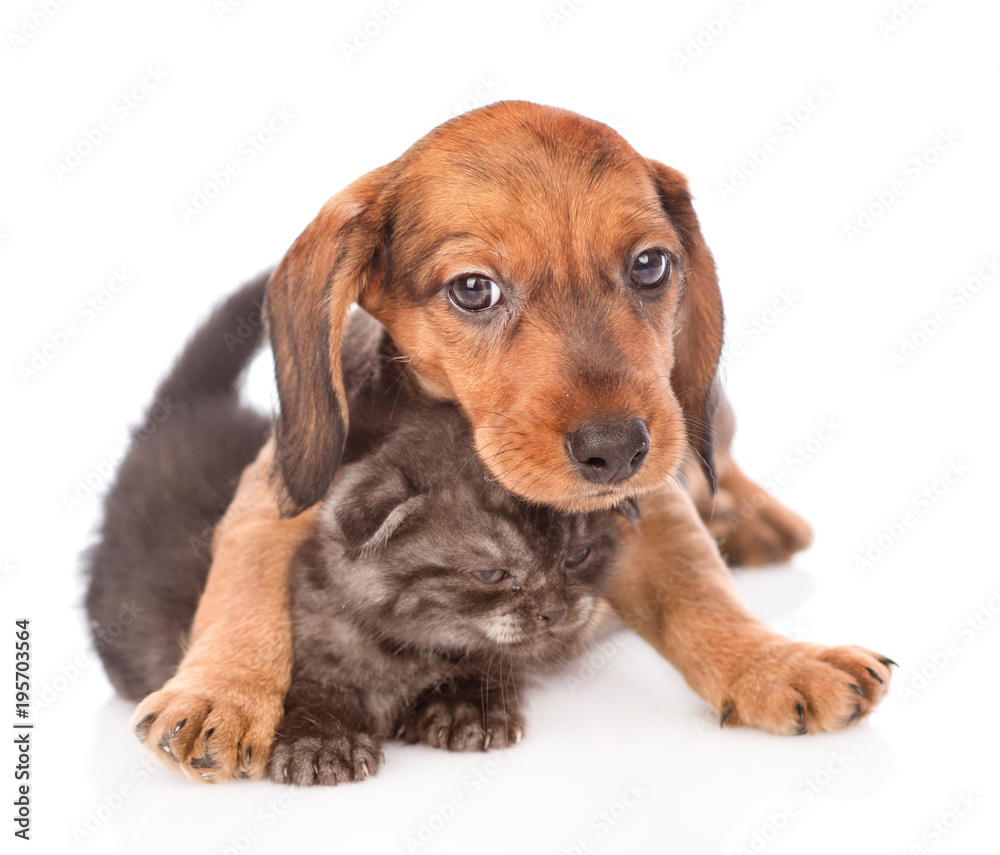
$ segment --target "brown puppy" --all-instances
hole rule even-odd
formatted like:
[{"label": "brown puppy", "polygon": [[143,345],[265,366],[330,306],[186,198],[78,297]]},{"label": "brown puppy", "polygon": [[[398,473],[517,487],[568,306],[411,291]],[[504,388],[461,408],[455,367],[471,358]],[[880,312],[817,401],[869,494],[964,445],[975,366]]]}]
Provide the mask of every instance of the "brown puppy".
[{"label": "brown puppy", "polygon": [[338,467],[348,419],[339,347],[348,308],[355,300],[385,325],[409,361],[408,383],[428,397],[457,401],[473,425],[476,450],[494,477],[512,493],[571,512],[606,508],[642,495],[639,528],[626,531],[615,604],[627,623],[665,655],[729,725],[754,725],[779,734],[835,730],[863,716],[882,698],[890,677],[889,660],[864,649],[789,642],[747,612],[697,507],[710,513],[717,458],[722,545],[734,562],[785,558],[809,542],[809,528],[744,477],[728,455],[732,416],[725,410],[721,455],[713,456],[714,383],[722,340],[722,309],[715,271],[682,174],[639,155],[611,128],[566,111],[520,102],[504,102],[459,117],[432,131],[395,161],[364,176],[330,200],[280,263],[268,285],[269,318],[281,406],[276,435],[244,475],[236,498],[216,534],[211,575],[196,617],[189,650],[176,676],[139,706],[134,721],[152,750],[168,744],[181,769],[194,778],[208,739],[222,777],[262,775],[292,669],[286,578],[291,558],[314,524],[316,503],[325,495]]}]

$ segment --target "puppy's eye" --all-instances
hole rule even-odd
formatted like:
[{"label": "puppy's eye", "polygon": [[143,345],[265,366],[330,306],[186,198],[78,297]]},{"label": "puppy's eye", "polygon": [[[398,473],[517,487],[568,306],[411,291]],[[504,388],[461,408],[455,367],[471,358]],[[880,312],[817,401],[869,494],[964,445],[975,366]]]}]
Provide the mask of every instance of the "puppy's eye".
[{"label": "puppy's eye", "polygon": [[669,278],[670,260],[664,251],[656,249],[648,249],[638,254],[633,261],[630,277],[632,283],[637,287],[645,289],[652,289],[660,286]]},{"label": "puppy's eye", "polygon": [[482,275],[476,274],[462,275],[450,283],[449,292],[452,301],[461,309],[472,312],[479,312],[496,306],[502,298],[502,292],[494,281]]},{"label": "puppy's eye", "polygon": [[590,555],[590,548],[585,548],[575,552],[568,557],[565,562],[565,566],[572,568],[581,565]]},{"label": "puppy's eye", "polygon": [[478,574],[480,580],[486,583],[492,584],[497,583],[508,577],[509,574],[505,571],[497,569],[495,570],[487,570]]}]

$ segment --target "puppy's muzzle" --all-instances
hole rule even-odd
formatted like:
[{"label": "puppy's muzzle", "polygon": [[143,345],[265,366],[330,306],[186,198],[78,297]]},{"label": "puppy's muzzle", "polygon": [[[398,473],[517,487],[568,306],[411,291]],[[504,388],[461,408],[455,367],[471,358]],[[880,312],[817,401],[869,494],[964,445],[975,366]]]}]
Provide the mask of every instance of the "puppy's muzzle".
[{"label": "puppy's muzzle", "polygon": [[627,421],[612,421],[586,422],[567,437],[567,445],[570,458],[585,479],[596,483],[613,484],[631,477],[638,471],[645,459],[650,446],[650,438],[645,421],[638,417]]}]

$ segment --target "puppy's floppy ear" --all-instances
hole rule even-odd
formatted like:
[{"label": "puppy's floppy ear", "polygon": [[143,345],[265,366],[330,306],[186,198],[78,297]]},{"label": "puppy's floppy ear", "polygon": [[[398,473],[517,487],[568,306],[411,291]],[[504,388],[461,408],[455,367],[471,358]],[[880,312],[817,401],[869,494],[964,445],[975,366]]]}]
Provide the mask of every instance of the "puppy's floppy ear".
[{"label": "puppy's floppy ear", "polygon": [[646,163],[664,208],[681,235],[686,263],[684,292],[678,312],[674,340],[674,359],[670,383],[683,410],[690,449],[699,456],[702,467],[714,491],[716,482],[712,441],[712,421],[717,401],[716,378],[723,340],[723,310],[713,257],[705,242],[693,206],[686,178],[680,173],[658,162],[647,159]]},{"label": "puppy's floppy ear", "polygon": [[341,368],[340,343],[350,306],[380,284],[379,255],[383,240],[375,200],[393,170],[391,163],[365,175],[331,198],[282,259],[268,282],[266,305],[280,404],[276,433],[276,472],[280,510],[283,516],[295,515],[322,499],[339,465],[348,428],[348,414]]}]

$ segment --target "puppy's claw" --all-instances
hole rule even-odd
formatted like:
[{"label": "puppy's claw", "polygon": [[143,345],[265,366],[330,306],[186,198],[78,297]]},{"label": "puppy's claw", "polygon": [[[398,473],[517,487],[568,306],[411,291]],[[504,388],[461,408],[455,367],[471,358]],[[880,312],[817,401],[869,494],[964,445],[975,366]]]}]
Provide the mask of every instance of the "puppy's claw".
[{"label": "puppy's claw", "polygon": [[804,707],[800,702],[797,705],[798,720],[799,724],[796,733],[799,735],[805,735],[808,731],[805,722],[805,711]]},{"label": "puppy's claw", "polygon": [[135,725],[134,732],[136,736],[140,741],[144,741],[155,717],[153,714],[147,714]]},{"label": "puppy's claw", "polygon": [[159,746],[162,750],[173,762],[178,763],[178,759],[173,752],[170,745],[170,736],[166,734],[160,739]]}]

